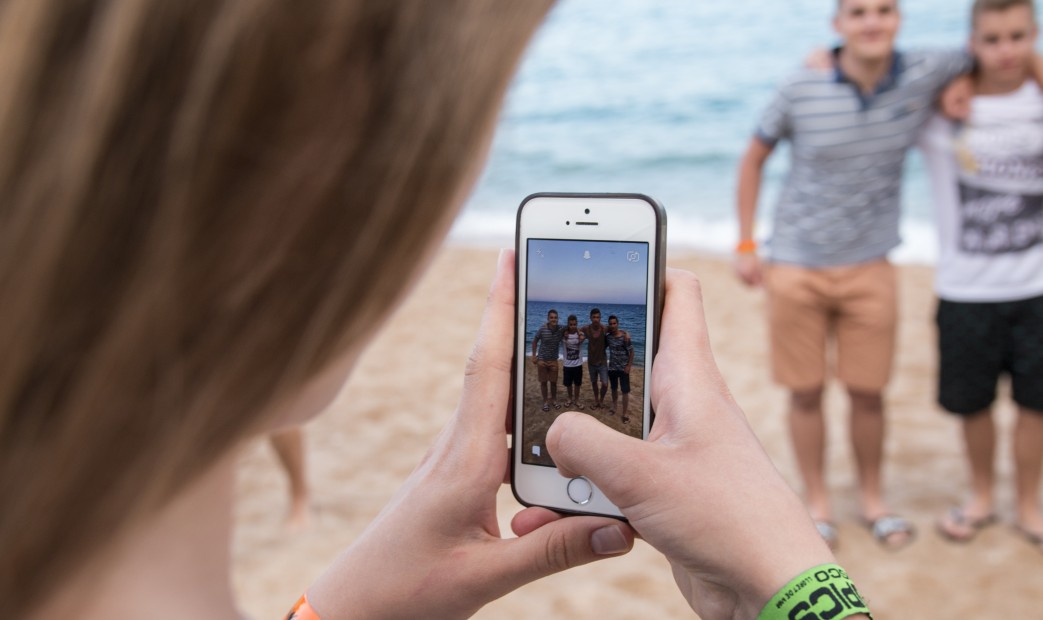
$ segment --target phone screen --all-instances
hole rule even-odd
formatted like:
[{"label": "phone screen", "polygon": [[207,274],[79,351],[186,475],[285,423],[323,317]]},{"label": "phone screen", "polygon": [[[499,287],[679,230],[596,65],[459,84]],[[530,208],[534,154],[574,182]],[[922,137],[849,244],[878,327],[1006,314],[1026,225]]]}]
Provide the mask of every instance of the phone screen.
[{"label": "phone screen", "polygon": [[586,413],[618,431],[639,438],[643,437],[648,306],[649,244],[645,242],[527,238],[527,259],[524,298],[525,353],[521,448],[521,461],[531,465],[555,466],[544,445],[547,432],[555,417],[567,409]]}]

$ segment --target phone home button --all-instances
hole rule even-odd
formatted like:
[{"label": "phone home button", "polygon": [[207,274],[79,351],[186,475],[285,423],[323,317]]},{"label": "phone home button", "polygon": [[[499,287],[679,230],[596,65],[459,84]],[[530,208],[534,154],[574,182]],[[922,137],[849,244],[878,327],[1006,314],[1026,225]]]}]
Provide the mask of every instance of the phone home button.
[{"label": "phone home button", "polygon": [[593,491],[591,483],[586,479],[582,477],[578,477],[570,480],[567,485],[567,493],[570,499],[575,503],[580,505],[584,505],[588,503],[592,497]]}]

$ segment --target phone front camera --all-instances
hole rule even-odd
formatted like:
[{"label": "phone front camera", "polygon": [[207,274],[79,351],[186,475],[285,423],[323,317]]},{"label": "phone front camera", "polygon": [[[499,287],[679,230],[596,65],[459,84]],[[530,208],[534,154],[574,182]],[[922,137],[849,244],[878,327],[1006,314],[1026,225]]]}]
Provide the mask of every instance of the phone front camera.
[{"label": "phone front camera", "polygon": [[590,212],[589,208],[587,208],[584,210],[585,214],[589,214]]},{"label": "phone front camera", "polygon": [[566,221],[566,225],[570,225],[570,221]]}]

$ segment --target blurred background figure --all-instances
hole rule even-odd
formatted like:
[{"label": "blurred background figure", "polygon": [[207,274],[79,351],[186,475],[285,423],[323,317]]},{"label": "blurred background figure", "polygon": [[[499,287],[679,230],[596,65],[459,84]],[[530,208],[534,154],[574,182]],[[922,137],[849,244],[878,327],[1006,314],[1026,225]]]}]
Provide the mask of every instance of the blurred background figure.
[{"label": "blurred background figure", "polygon": [[[838,0],[832,25],[843,42],[833,50],[830,70],[804,69],[785,80],[764,112],[739,166],[737,206],[739,231],[734,270],[747,285],[766,287],[774,380],[789,390],[789,426],[808,509],[829,545],[838,543],[825,469],[826,427],[822,404],[827,379],[833,374],[845,386],[850,404],[850,436],[857,465],[861,519],[879,543],[891,549],[907,546],[916,532],[910,521],[891,512],[885,499],[882,478],[885,432],[884,390],[891,377],[897,329],[897,281],[888,254],[900,244],[901,183],[906,152],[914,143],[944,86],[970,68],[969,58],[961,50],[897,52],[894,45],[901,20],[897,0]],[[790,170],[775,208],[766,265],[761,265],[754,233],[763,170],[776,145],[784,140],[791,144]]]},{"label": "blurred background figure", "polygon": [[1032,74],[1038,29],[1032,0],[976,0],[971,10],[970,48],[977,63],[970,80],[973,93],[969,118],[957,123],[937,115],[928,125],[920,142],[931,176],[941,252],[935,276],[939,355],[938,403],[961,422],[970,480],[970,495],[963,504],[950,509],[937,523],[938,532],[952,541],[966,542],[997,520],[994,486],[997,436],[992,410],[1000,375],[1009,375],[1017,416],[1012,438],[1016,493],[1015,527],[1025,538],[1043,552],[1043,518],[1040,505],[1040,477],[1043,464],[1043,95]]},{"label": "blurred background figure", "polygon": [[269,437],[269,441],[286,475],[290,502],[285,521],[287,531],[296,532],[309,526],[312,518],[311,497],[307,477],[305,440],[303,427],[295,427],[273,433]]}]

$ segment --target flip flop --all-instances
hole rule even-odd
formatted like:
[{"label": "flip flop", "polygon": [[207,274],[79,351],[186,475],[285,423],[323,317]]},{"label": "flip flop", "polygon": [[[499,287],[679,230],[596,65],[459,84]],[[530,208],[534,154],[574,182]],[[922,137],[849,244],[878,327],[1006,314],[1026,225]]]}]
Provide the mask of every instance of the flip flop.
[{"label": "flip flop", "polygon": [[630,420],[629,416],[623,416],[622,415],[621,420],[624,425],[626,425],[628,424]]},{"label": "flip flop", "polygon": [[[956,506],[950,508],[946,515],[936,523],[936,529],[941,536],[950,542],[967,543],[974,539],[981,530],[996,523],[998,519],[997,515],[992,513],[980,518],[970,518],[962,507]],[[954,532],[961,529],[966,530],[965,534],[958,534]]]},{"label": "flip flop", "polygon": [[550,410],[550,408],[549,404],[544,403],[544,404],[542,407],[542,411],[546,412]]},{"label": "flip flop", "polygon": [[1027,542],[1036,548],[1037,551],[1043,553],[1043,535],[1027,529],[1019,524],[1015,524],[1013,527],[1016,533],[1017,533]]},{"label": "flip flop", "polygon": [[814,524],[818,532],[831,550],[836,550],[839,540],[838,530],[836,526],[833,522],[826,520],[813,520]]},{"label": "flip flop", "polygon": [[[863,523],[870,531],[874,539],[883,547],[889,550],[896,551],[905,547],[912,543],[916,536],[915,526],[905,518],[895,515],[884,515],[874,519],[863,518]],[[891,538],[899,534],[906,534],[905,541],[894,543],[890,542]]]}]

